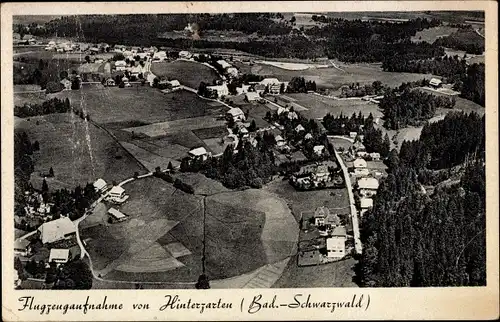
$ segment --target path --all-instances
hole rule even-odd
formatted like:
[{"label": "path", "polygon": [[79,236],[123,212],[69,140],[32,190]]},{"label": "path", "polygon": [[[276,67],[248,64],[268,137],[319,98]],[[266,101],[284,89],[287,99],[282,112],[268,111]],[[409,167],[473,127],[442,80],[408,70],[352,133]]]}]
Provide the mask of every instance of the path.
[{"label": "path", "polygon": [[341,139],[351,142],[349,143],[354,143],[354,139],[342,136],[336,135],[327,135],[327,138],[334,138]]},{"label": "path", "polygon": [[356,254],[362,254],[362,245],[360,239],[359,223],[358,219],[358,215],[355,204],[352,185],[348,171],[346,166],[343,160],[339,154],[337,150],[334,149],[336,158],[341,166],[344,176],[350,202],[351,212],[351,216],[355,245],[355,250]]},{"label": "path", "polygon": [[480,33],[478,29],[474,29],[477,34],[483,38],[485,38],[485,36],[484,35]]}]

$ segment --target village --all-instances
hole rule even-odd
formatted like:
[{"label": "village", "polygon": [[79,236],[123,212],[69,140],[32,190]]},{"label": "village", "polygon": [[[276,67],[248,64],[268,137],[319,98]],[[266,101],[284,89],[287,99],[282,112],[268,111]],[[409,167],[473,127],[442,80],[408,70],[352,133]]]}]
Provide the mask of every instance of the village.
[{"label": "village", "polygon": [[[91,280],[105,288],[107,283],[121,283],[136,287],[157,283],[194,287],[197,279],[210,272],[211,287],[265,288],[277,285],[288,288],[317,267],[319,272],[349,271],[340,283],[352,285],[353,266],[363,253],[362,232],[367,219],[372,220],[379,188],[389,173],[389,151],[398,151],[405,142],[417,139],[426,123],[424,119],[413,122],[407,127],[397,125],[390,129],[380,107],[388,96],[399,97],[404,89],[437,94],[447,104],[435,117],[436,121],[452,110],[456,100],[464,104],[451,78],[427,74],[406,74],[396,81],[393,73],[385,79],[379,65],[348,65],[332,59],[300,60],[265,58],[217,48],[211,50],[192,47],[146,46],[82,42],[70,38],[23,35],[14,33],[15,65],[26,79],[15,85],[16,125],[23,136],[20,144],[33,161],[21,193],[16,192],[15,235],[16,276],[13,284],[18,288],[71,288],[73,282],[63,279],[70,264],[81,261],[88,265]],[[23,84],[35,78],[46,84]],[[23,74],[30,68],[34,68],[33,77]],[[338,78],[332,86],[329,73]],[[389,83],[377,81],[379,76]]]}]

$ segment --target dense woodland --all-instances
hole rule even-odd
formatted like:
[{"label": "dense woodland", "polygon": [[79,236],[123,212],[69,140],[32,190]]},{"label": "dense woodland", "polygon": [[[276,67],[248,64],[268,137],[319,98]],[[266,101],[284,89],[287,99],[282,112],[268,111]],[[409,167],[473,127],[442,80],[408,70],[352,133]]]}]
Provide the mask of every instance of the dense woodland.
[{"label": "dense woodland", "polygon": [[452,83],[463,78],[466,73],[467,68],[465,59],[461,59],[457,56],[450,57],[452,56],[437,57],[433,59],[417,60],[408,60],[407,57],[394,56],[384,60],[382,67],[384,71],[393,72],[401,72],[414,73],[431,74],[444,77],[447,79],[446,83]]},{"label": "dense woodland", "polygon": [[[362,240],[364,247],[359,266],[360,285],[365,286],[381,287],[428,286],[474,286],[486,284],[485,201],[485,179],[484,156],[478,151],[484,151],[484,120],[473,114],[460,114],[451,116],[426,128],[419,142],[402,148],[399,158],[395,150],[391,152],[388,177],[382,181],[375,200],[373,209],[365,214],[362,220]],[[468,162],[464,163],[459,179],[435,189],[432,195],[423,192],[417,177],[417,167],[438,165],[447,167],[451,167],[468,156]],[[428,147],[432,156],[422,163],[409,161],[424,147]],[[455,148],[459,151],[453,154],[453,160],[448,160],[446,153],[437,152],[442,149],[450,151]],[[479,153],[470,154],[471,149]],[[466,143],[461,140],[467,136]]]},{"label": "dense woodland", "polygon": [[464,51],[469,54],[475,54],[480,55],[484,53],[485,47],[485,39],[476,33],[470,25],[466,25],[467,27],[462,26],[458,31],[448,36],[438,38],[434,43],[439,46],[451,48]]},{"label": "dense woodland", "polygon": [[461,91],[461,97],[472,101],[482,106],[485,106],[485,64],[472,64],[467,70],[466,77],[462,81],[455,84],[456,89]]},{"label": "dense woodland", "polygon": [[438,108],[453,108],[455,104],[455,99],[442,96],[438,96],[420,91],[406,89],[400,93],[398,88],[384,95],[379,105],[383,112],[384,116],[384,126],[388,129],[392,129],[397,130],[405,127],[409,125],[418,125],[423,121],[427,120],[433,117],[435,112]]}]

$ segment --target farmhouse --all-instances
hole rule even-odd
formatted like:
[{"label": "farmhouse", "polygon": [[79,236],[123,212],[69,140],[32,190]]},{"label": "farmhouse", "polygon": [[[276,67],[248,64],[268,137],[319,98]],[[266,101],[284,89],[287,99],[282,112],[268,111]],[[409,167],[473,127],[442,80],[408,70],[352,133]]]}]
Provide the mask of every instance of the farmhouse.
[{"label": "farmhouse", "polygon": [[359,191],[362,196],[367,197],[371,197],[376,194],[376,192],[379,186],[379,181],[375,178],[362,178],[357,181]]},{"label": "farmhouse", "polygon": [[345,251],[346,231],[345,227],[338,226],[334,228],[332,232],[330,237],[326,239],[327,257],[331,258],[340,259],[345,256]]},{"label": "farmhouse", "polygon": [[330,176],[330,171],[328,170],[328,166],[323,164],[316,167],[315,171],[313,172],[311,176],[314,183],[317,184],[320,182],[326,182],[329,180]]},{"label": "farmhouse", "polygon": [[226,114],[226,118],[228,121],[231,120],[235,122],[241,121],[245,121],[245,116],[243,112],[240,108],[231,108]]},{"label": "farmhouse", "polygon": [[30,241],[26,239],[19,239],[15,241],[14,248],[14,254],[17,255],[27,257],[30,253],[31,252]]},{"label": "farmhouse", "polygon": [[112,86],[116,86],[116,83],[114,79],[110,78],[108,78],[105,82],[105,86],[112,87]]},{"label": "farmhouse", "polygon": [[260,95],[258,93],[254,92],[248,92],[245,94],[245,98],[248,102],[252,102],[257,100],[260,99]]},{"label": "farmhouse", "polygon": [[354,175],[357,176],[369,176],[369,174],[370,174],[368,169],[366,168],[355,168],[354,171]]},{"label": "farmhouse", "polygon": [[442,82],[441,80],[436,78],[432,78],[429,82],[429,85],[434,88],[438,88],[442,86]]},{"label": "farmhouse", "polygon": [[200,160],[204,161],[207,159],[208,155],[208,154],[205,148],[203,147],[200,147],[193,149],[188,152],[189,157],[194,160]]},{"label": "farmhouse", "polygon": [[72,82],[66,78],[60,81],[60,82],[64,87],[65,90],[70,90],[71,88]]},{"label": "farmhouse", "polygon": [[99,178],[99,179],[95,181],[93,185],[96,191],[100,193],[103,193],[107,191],[107,188],[108,190],[107,184],[103,179]]},{"label": "farmhouse", "polygon": [[110,191],[107,199],[112,202],[117,203],[122,203],[126,201],[129,197],[129,196],[125,194],[125,190],[122,187],[118,186],[114,186]]},{"label": "farmhouse", "polygon": [[192,58],[192,53],[191,53],[188,51],[180,51],[179,54],[179,58],[188,59]]},{"label": "farmhouse", "polygon": [[118,210],[112,207],[112,208],[109,209],[108,212],[109,217],[112,222],[122,222],[126,220],[127,218],[128,217]]},{"label": "farmhouse", "polygon": [[211,91],[216,92],[218,97],[226,96],[230,93],[226,84],[221,84],[223,85],[217,85],[207,86],[207,90]]},{"label": "farmhouse", "polygon": [[49,263],[54,262],[58,265],[62,264],[67,263],[70,257],[70,250],[68,249],[62,249],[52,248],[50,251],[49,259]]},{"label": "farmhouse", "polygon": [[67,217],[60,217],[62,218],[45,223],[38,228],[39,233],[43,244],[53,243],[57,241],[70,238],[76,234],[76,230],[75,226],[71,220]]},{"label": "farmhouse", "polygon": [[115,66],[116,70],[125,70],[127,65],[127,63],[125,61],[121,60],[115,62]]},{"label": "farmhouse", "polygon": [[223,68],[221,69],[226,69],[231,67],[231,65],[224,60],[219,60],[218,59],[217,64]]},{"label": "farmhouse", "polygon": [[278,136],[275,136],[276,145],[279,147],[285,146],[286,142],[281,135],[276,135]]},{"label": "farmhouse", "polygon": [[313,151],[317,156],[321,156],[323,153],[325,147],[323,146],[325,145],[318,145],[313,147]]},{"label": "farmhouse", "polygon": [[179,88],[181,85],[179,81],[177,80],[173,80],[169,81],[169,82],[167,86],[168,87],[172,90],[174,90],[179,89]]},{"label": "farmhouse", "polygon": [[380,154],[376,152],[371,153],[369,154],[372,160],[375,161],[379,161],[380,159]]},{"label": "farmhouse", "polygon": [[370,154],[365,151],[359,151],[356,153],[356,157],[357,156],[361,158],[364,158],[368,156]]},{"label": "farmhouse", "polygon": [[300,124],[296,126],[295,129],[295,130],[297,133],[305,130],[305,128]]},{"label": "farmhouse", "polygon": [[309,140],[313,138],[312,134],[311,133],[307,133],[304,138],[305,140]]},{"label": "farmhouse", "polygon": [[315,225],[316,226],[327,226],[328,228],[332,228],[337,226],[340,224],[340,220],[338,216],[338,215],[330,213],[330,211],[327,207],[323,206],[316,208],[314,215]]},{"label": "farmhouse", "polygon": [[355,169],[358,168],[366,168],[367,166],[367,162],[363,159],[359,158],[359,159],[354,160],[353,165]]},{"label": "farmhouse", "polygon": [[230,67],[226,69],[226,72],[229,76],[234,78],[238,76],[239,72],[237,68],[233,67]]},{"label": "farmhouse", "polygon": [[361,210],[360,215],[363,216],[363,215],[369,208],[373,207],[373,199],[369,198],[361,198],[360,201],[360,206]]},{"label": "farmhouse", "polygon": [[156,61],[161,60],[165,60],[167,57],[167,55],[165,51],[158,51],[153,54],[153,60]]},{"label": "farmhouse", "polygon": [[276,78],[265,78],[258,84],[264,85],[267,89],[269,94],[279,94],[280,92],[281,85],[282,83]]}]

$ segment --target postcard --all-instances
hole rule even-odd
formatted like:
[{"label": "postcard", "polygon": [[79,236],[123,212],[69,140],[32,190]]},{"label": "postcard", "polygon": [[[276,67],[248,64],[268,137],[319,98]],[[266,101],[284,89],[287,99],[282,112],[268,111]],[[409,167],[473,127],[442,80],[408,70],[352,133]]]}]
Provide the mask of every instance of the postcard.
[{"label": "postcard", "polygon": [[489,1],[299,2],[235,2],[11,3],[2,5],[2,281],[2,318],[9,321],[258,320],[493,319],[499,316],[498,232],[498,76],[497,3]]}]

